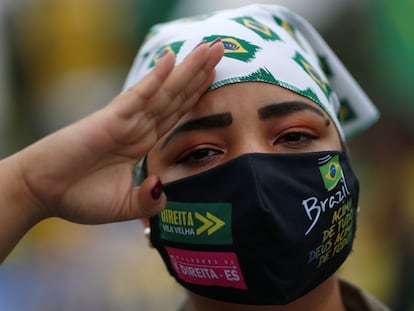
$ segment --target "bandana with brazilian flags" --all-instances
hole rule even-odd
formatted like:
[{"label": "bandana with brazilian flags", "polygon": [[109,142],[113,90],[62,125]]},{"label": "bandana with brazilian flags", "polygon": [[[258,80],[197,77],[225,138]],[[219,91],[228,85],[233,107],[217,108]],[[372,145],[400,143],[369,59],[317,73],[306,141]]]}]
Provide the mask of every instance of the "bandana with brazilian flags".
[{"label": "bandana with brazilian flags", "polygon": [[[154,66],[166,49],[175,52],[178,64],[203,40],[209,43],[220,37],[224,47],[224,56],[216,68],[216,77],[209,90],[216,89],[232,83],[251,82],[263,82],[278,85],[310,99],[323,108],[333,121],[344,140],[371,125],[378,117],[378,112],[364,92],[316,30],[304,19],[286,8],[276,5],[262,5],[254,4],[235,9],[223,10],[189,18],[185,18],[153,26],[146,40],[137,55],[126,81],[124,89],[128,88],[143,78]],[[332,171],[328,171],[327,181]]]}]

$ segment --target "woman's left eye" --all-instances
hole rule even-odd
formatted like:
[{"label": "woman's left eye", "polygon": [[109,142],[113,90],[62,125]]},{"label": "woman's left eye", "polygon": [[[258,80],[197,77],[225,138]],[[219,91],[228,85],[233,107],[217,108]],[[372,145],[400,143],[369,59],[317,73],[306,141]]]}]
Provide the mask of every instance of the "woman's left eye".
[{"label": "woman's left eye", "polygon": [[274,144],[283,144],[283,143],[295,145],[303,143],[307,143],[316,139],[318,138],[316,137],[318,136],[303,132],[290,132],[288,133],[283,135],[277,138],[274,142]]},{"label": "woman's left eye", "polygon": [[199,148],[201,149],[196,149],[188,152],[182,155],[176,162],[176,164],[194,165],[195,164],[203,164],[207,162],[211,161],[217,156],[221,154],[222,152],[218,150],[209,148]]}]

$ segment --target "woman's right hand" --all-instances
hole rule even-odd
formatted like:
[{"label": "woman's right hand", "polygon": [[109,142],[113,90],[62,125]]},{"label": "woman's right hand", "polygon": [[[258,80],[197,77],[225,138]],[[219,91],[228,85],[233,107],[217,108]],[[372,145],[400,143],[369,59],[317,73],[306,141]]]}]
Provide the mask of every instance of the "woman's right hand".
[{"label": "woman's right hand", "polygon": [[221,43],[209,46],[203,42],[178,65],[174,67],[175,57],[171,52],[166,53],[147,76],[132,88],[118,96],[104,108],[83,119],[44,138],[0,162],[0,196],[1,200],[0,219],[0,244],[4,243],[4,237],[15,231],[18,240],[35,222],[48,217],[55,216],[74,222],[91,224],[112,222],[144,217],[153,215],[161,211],[165,204],[165,195],[156,192],[161,190],[159,179],[155,176],[150,176],[138,187],[133,187],[132,170],[139,160],[150,150],[157,140],[169,130],[188,110],[192,108],[214,79],[216,65],[223,55],[223,47]]}]

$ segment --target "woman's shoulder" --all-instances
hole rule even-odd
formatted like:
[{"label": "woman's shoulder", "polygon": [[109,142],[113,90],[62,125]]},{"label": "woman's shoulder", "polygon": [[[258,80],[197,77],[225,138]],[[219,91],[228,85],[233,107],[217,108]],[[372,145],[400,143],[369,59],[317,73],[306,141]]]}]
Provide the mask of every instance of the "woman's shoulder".
[{"label": "woman's shoulder", "polygon": [[[372,295],[356,286],[344,280],[340,280],[340,288],[343,301],[345,305],[347,311],[392,311],[390,309]],[[187,311],[189,310],[187,301],[186,303],[185,301],[177,311]]]},{"label": "woman's shoulder", "polygon": [[373,296],[367,292],[348,282],[344,280],[340,280],[340,286],[342,298],[346,308],[349,311],[391,311],[390,309],[377,299]]}]

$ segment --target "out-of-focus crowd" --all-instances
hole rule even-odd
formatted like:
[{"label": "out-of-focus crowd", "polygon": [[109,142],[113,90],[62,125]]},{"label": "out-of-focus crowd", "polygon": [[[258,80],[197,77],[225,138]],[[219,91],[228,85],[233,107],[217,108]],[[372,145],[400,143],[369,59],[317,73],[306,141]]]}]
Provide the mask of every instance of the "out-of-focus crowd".
[{"label": "out-of-focus crowd", "polygon": [[[372,0],[362,1],[345,1],[341,8],[324,14],[331,14],[320,31],[383,113],[378,124],[350,144],[353,161],[361,183],[361,194],[358,230],[354,251],[340,272],[343,277],[351,280],[374,294],[397,311],[414,310],[414,217],[414,143],[412,85],[414,77],[414,32],[410,26],[414,17],[414,6],[411,1]],[[181,11],[194,1],[110,0],[74,0],[66,1],[44,0],[8,1],[0,2],[0,156],[5,157],[37,139],[97,109],[108,102],[119,92],[135,54],[151,24],[193,12]],[[89,227],[52,219],[39,224],[23,240],[0,268],[0,310],[170,310],[179,305],[183,297],[182,292],[170,277],[154,250],[149,247],[139,221]],[[223,1],[212,1],[213,9],[223,8]],[[306,7],[300,13],[306,17]]]}]

